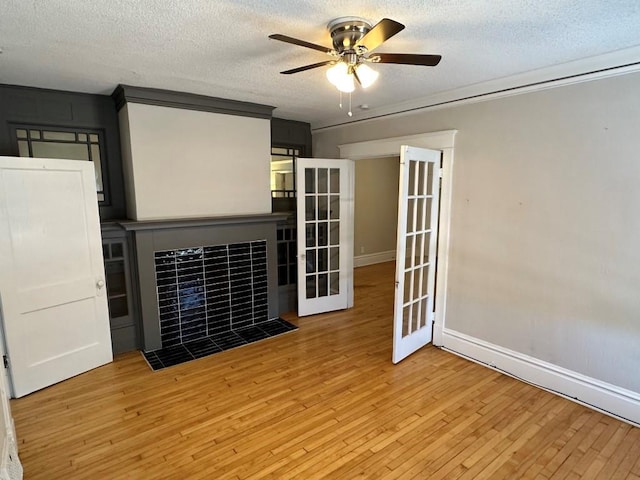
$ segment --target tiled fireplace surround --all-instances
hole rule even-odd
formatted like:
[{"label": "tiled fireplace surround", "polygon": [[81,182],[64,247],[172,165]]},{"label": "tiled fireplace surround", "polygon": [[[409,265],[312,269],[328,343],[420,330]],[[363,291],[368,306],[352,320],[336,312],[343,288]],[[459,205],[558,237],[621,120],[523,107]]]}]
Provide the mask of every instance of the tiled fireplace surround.
[{"label": "tiled fireplace surround", "polygon": [[276,251],[276,224],[285,220],[286,215],[266,214],[214,218],[134,222],[123,222],[124,228],[134,232],[134,252],[136,260],[143,350],[151,351],[185,342],[201,337],[262,322],[278,316],[278,301]]}]

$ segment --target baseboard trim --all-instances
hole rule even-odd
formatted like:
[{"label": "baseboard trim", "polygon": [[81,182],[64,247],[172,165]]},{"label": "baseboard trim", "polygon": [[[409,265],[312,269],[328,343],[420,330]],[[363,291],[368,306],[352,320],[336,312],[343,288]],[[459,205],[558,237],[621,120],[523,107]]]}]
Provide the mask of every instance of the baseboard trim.
[{"label": "baseboard trim", "polygon": [[354,266],[355,268],[363,266],[371,265],[390,261],[395,260],[396,254],[396,250],[391,250],[389,251],[379,252],[377,253],[360,255],[354,257]]},{"label": "baseboard trim", "polygon": [[640,394],[581,374],[558,366],[446,328],[443,331],[443,349],[505,374],[564,397],[630,424],[640,427]]}]

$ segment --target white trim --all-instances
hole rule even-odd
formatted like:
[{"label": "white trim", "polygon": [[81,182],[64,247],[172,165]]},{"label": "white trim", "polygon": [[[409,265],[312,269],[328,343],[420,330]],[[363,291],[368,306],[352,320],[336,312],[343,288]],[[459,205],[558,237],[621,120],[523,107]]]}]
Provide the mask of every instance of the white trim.
[{"label": "white trim", "polygon": [[360,142],[338,145],[341,157],[355,160],[363,158],[374,158],[400,155],[400,147],[404,145],[438,150],[442,150],[448,148],[453,148],[455,137],[457,130],[446,130],[398,137],[386,138]]},{"label": "white trim", "polygon": [[640,393],[624,389],[515,351],[445,328],[443,332],[443,349],[464,357],[500,372],[524,381],[636,426],[640,426]]},{"label": "white trim", "polygon": [[5,480],[19,480],[23,479],[23,468],[18,455],[17,444],[15,437],[11,432],[11,428],[7,428],[5,435],[5,439],[0,452],[0,479]]},{"label": "white trim", "polygon": [[437,346],[442,345],[442,332],[445,326],[447,294],[448,266],[452,187],[452,180],[454,153],[454,144],[457,130],[445,130],[447,131],[427,132],[415,135],[386,138],[354,143],[339,145],[340,157],[355,160],[367,159],[379,157],[398,156],[403,145],[425,148],[442,151],[443,157],[441,193],[440,200],[440,214],[438,252],[438,267],[436,275],[436,309],[434,321],[433,344]]},{"label": "white trim", "polygon": [[347,125],[362,124],[383,117],[387,118],[403,116],[421,111],[438,109],[478,102],[589,81],[621,75],[640,71],[640,47],[634,47],[588,58],[582,59],[518,74],[447,91],[385,107],[382,107],[361,112],[354,112],[354,117],[345,120],[344,116],[312,124],[312,133],[343,127]]},{"label": "white trim", "polygon": [[354,257],[348,253],[353,250],[354,234],[355,223],[354,225],[355,215],[355,161],[349,161],[349,167],[347,170],[348,176],[349,189],[347,201],[348,209],[347,225],[350,225],[350,237],[345,249],[347,253],[345,258],[346,262],[346,272],[348,272],[349,278],[347,285],[347,308],[353,308],[354,304]]},{"label": "white trim", "polygon": [[452,184],[454,155],[454,147],[443,149],[443,160],[441,172],[440,211],[438,241],[435,306],[435,311],[432,344],[439,347],[443,342],[442,338],[445,325],[447,302],[448,279],[449,267],[448,269],[451,224]]},{"label": "white trim", "polygon": [[359,255],[354,257],[354,268],[365,266],[381,263],[388,262],[396,259],[396,250],[390,250],[376,253]]}]

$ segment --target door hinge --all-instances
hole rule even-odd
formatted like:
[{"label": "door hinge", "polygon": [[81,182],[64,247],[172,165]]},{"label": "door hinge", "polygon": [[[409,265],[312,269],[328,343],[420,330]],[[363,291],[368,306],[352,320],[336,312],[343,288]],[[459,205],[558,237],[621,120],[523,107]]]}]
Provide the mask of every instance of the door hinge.
[{"label": "door hinge", "polygon": [[8,369],[9,367],[9,359],[7,355],[3,355],[3,364],[5,369]]}]

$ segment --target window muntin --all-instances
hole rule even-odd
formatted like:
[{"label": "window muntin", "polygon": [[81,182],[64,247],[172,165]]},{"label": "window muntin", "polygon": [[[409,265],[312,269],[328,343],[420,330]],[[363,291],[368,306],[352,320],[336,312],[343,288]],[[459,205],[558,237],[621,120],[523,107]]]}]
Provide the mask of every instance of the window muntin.
[{"label": "window muntin", "polygon": [[296,227],[294,223],[287,223],[277,225],[277,253],[278,275],[278,286],[296,285],[297,265],[296,236]]},{"label": "window muntin", "polygon": [[103,163],[104,150],[100,132],[86,129],[69,129],[58,127],[47,127],[19,126],[14,129],[17,143],[19,156],[24,157],[69,159],[87,161],[92,161],[94,165],[97,195],[100,203],[106,203],[104,161]]},{"label": "window muntin", "polygon": [[272,147],[271,152],[271,190],[272,198],[295,198],[296,194],[295,177],[295,159],[300,156],[300,149],[296,148],[280,147]]}]

